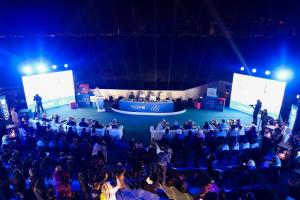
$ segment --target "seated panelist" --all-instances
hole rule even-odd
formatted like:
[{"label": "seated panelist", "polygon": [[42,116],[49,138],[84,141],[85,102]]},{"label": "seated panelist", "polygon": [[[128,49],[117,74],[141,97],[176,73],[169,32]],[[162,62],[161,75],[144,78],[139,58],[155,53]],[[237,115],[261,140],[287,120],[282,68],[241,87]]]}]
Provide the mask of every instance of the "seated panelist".
[{"label": "seated panelist", "polygon": [[139,101],[145,101],[146,97],[146,94],[143,92],[141,92],[139,97]]},{"label": "seated panelist", "polygon": [[156,102],[157,101],[157,97],[153,95],[151,95],[149,99],[149,101]]}]

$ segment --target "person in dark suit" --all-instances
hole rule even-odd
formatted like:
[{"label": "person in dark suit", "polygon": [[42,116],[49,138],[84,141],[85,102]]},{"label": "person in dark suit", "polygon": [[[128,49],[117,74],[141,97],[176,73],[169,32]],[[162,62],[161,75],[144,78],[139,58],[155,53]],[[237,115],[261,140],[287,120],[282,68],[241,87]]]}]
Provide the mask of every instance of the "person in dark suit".
[{"label": "person in dark suit", "polygon": [[253,122],[256,126],[257,124],[257,118],[260,111],[262,107],[262,102],[259,100],[257,100],[257,102],[254,108],[253,117]]},{"label": "person in dark suit", "polygon": [[38,95],[40,94],[36,94],[34,97],[34,101],[36,102],[36,106],[35,111],[37,111],[37,113],[40,113],[40,111],[44,112],[44,109],[42,103],[42,98]]}]

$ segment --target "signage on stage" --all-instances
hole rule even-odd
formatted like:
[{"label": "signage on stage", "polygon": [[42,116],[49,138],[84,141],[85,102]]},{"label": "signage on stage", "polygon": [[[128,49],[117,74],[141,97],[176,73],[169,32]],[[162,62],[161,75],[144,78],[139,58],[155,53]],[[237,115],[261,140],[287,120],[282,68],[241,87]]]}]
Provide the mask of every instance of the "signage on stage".
[{"label": "signage on stage", "polygon": [[291,130],[292,132],[296,121],[298,109],[298,106],[297,106],[293,104],[292,103],[291,110],[289,116],[288,123],[289,121],[289,126]]},{"label": "signage on stage", "polygon": [[5,120],[9,120],[9,111],[7,103],[5,96],[1,96],[0,99],[1,113],[3,117]]},{"label": "signage on stage", "polygon": [[202,101],[203,109],[208,109],[212,110],[223,111],[224,105],[224,101],[223,99],[219,99],[215,97],[209,97],[207,96],[203,98],[203,103]]},{"label": "signage on stage", "polygon": [[141,112],[158,113],[162,113],[173,112],[174,110],[174,104],[172,101],[162,102],[136,102],[132,101],[120,100],[119,103],[119,109],[123,111],[136,112]]},{"label": "signage on stage", "polygon": [[80,84],[79,87],[79,93],[82,94],[88,94],[89,92],[89,84]]},{"label": "signage on stage", "polygon": [[79,94],[81,95],[76,95],[76,99],[77,101],[78,107],[90,107],[90,96],[87,94]]}]

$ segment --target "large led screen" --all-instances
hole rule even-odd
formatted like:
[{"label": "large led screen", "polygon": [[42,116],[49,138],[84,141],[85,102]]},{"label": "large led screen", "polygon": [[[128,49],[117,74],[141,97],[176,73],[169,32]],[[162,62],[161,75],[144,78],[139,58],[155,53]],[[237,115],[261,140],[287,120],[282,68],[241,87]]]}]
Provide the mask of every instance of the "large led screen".
[{"label": "large led screen", "polygon": [[269,115],[277,119],[280,113],[283,98],[286,85],[286,83],[284,82],[267,79],[244,75],[235,73],[233,77],[232,89],[231,93],[230,108],[232,108],[249,114],[253,114],[253,108],[249,105],[255,105],[258,99],[262,101],[262,109],[267,109]]},{"label": "large led screen", "polygon": [[42,74],[27,76],[23,76],[22,78],[25,95],[26,97],[27,107],[34,111],[35,107],[34,96],[38,93],[42,98],[43,105],[44,109],[46,109],[60,106],[65,105],[72,101],[75,101],[74,83],[73,78],[73,74],[71,70],[66,71],[57,72]]}]

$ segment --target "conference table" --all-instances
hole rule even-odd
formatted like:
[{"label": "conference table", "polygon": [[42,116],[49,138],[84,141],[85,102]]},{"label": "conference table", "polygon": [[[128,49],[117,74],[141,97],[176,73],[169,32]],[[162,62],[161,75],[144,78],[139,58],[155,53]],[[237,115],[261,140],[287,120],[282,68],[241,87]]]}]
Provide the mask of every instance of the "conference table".
[{"label": "conference table", "polygon": [[174,104],[171,100],[163,101],[159,101],[155,102],[147,101],[143,102],[128,100],[123,99],[119,101],[119,110],[124,111],[131,112],[150,113],[169,113],[174,112]]}]

